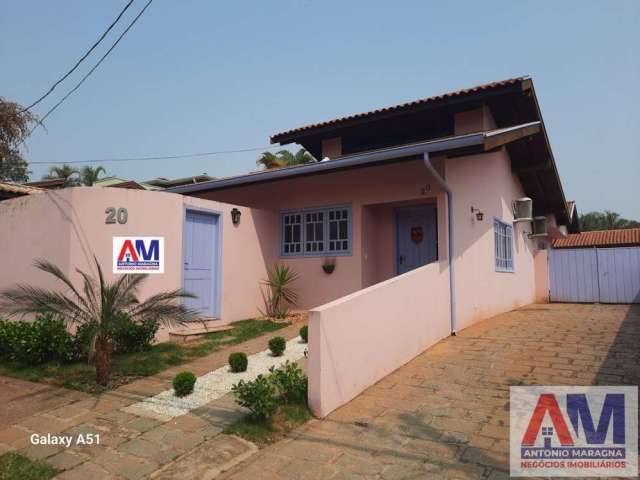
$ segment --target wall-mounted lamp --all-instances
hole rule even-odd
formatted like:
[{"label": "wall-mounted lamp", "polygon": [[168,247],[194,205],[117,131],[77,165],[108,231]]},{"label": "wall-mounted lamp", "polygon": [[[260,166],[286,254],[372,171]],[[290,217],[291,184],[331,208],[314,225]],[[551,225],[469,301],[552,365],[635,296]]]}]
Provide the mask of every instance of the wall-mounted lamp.
[{"label": "wall-mounted lamp", "polygon": [[472,206],[471,207],[471,211],[472,215],[474,212],[477,220],[478,221],[482,221],[484,216],[483,212],[481,212],[481,210]]},{"label": "wall-mounted lamp", "polygon": [[239,209],[235,208],[233,208],[230,213],[231,213],[231,216],[233,225],[238,225],[240,222],[241,215],[241,211]]}]

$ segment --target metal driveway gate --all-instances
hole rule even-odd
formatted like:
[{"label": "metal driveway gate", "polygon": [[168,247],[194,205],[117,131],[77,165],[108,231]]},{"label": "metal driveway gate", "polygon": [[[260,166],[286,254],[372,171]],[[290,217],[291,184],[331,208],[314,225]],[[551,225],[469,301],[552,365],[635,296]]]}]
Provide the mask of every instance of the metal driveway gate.
[{"label": "metal driveway gate", "polygon": [[609,303],[640,303],[640,247],[622,247],[616,248],[556,249],[549,250],[549,268],[550,300],[558,302],[573,302],[590,303],[594,302]]}]

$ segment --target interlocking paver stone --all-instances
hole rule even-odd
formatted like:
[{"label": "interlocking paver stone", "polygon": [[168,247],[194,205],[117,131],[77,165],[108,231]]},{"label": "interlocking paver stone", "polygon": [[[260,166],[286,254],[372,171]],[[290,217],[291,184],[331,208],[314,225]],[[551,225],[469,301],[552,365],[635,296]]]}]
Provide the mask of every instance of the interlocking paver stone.
[{"label": "interlocking paver stone", "polygon": [[[324,421],[313,420],[296,432],[293,440],[272,445],[222,477],[241,480],[264,479],[290,480],[333,474],[332,480],[358,478],[400,478],[483,479],[500,480],[508,477],[509,385],[622,384],[638,385],[640,375],[640,306],[551,304],[547,305],[531,305],[478,323],[439,343],[362,393],[359,397],[331,414]],[[334,457],[324,454],[332,446],[342,452]],[[300,445],[305,445],[307,454],[301,455]]]}]

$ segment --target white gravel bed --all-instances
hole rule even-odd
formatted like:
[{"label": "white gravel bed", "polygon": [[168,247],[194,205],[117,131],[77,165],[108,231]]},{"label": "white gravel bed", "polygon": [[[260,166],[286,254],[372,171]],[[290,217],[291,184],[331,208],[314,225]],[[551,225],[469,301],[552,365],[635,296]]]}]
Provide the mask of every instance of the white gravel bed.
[{"label": "white gravel bed", "polygon": [[225,395],[231,391],[231,386],[241,380],[253,380],[260,374],[267,374],[270,367],[277,367],[288,361],[295,361],[303,357],[307,344],[303,343],[299,336],[287,342],[285,353],[279,357],[275,357],[267,350],[248,356],[248,371],[236,373],[230,371],[229,364],[217,369],[198,378],[192,394],[181,398],[175,396],[173,389],[165,391],[159,394],[132,405],[124,410],[129,409],[133,412],[148,411],[168,419],[185,414],[192,410],[202,406]]}]

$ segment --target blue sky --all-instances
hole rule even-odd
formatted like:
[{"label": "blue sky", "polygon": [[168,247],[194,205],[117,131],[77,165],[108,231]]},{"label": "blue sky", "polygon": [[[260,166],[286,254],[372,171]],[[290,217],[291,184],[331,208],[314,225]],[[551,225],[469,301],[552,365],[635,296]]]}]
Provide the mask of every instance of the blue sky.
[{"label": "blue sky", "polygon": [[[293,127],[491,81],[528,74],[533,78],[567,198],[577,200],[580,212],[609,209],[640,220],[638,189],[640,182],[640,1],[470,1],[466,2],[282,1],[231,2],[155,0],[144,15],[94,75],[47,120],[47,131],[39,129],[28,142],[27,160],[61,162],[101,158],[175,154],[266,146],[270,134]],[[0,23],[0,96],[25,104],[32,102],[71,66],[108,25],[126,2],[46,1],[4,2]],[[204,173],[219,177],[253,170],[258,152],[202,158],[104,164],[109,174],[141,180],[157,176],[176,177]],[[100,56],[116,36],[111,35],[96,55],[34,111],[41,114],[68,90]],[[124,20],[130,20],[145,2],[136,0]],[[35,180],[49,167],[32,165]]]}]

